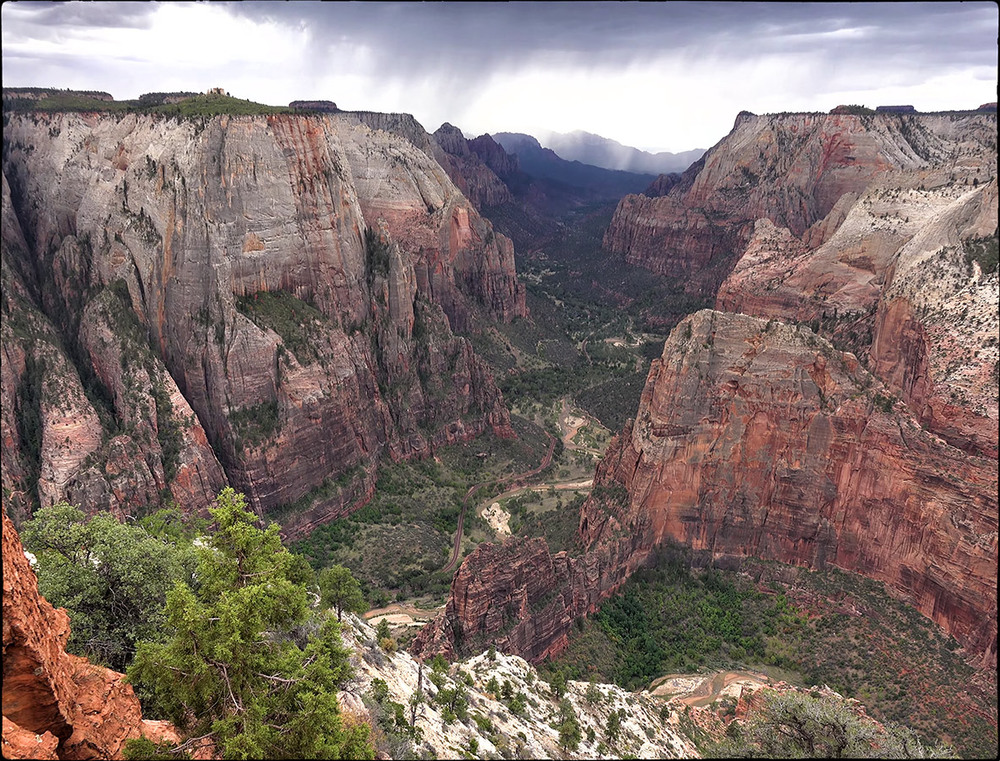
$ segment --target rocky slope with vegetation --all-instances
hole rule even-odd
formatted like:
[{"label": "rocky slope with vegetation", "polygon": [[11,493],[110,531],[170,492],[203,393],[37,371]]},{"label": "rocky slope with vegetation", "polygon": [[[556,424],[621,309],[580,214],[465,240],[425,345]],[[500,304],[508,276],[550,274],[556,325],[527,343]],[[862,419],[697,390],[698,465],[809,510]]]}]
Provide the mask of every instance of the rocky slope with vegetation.
[{"label": "rocky slope with vegetation", "polygon": [[56,609],[38,593],[37,581],[14,525],[4,512],[2,516],[3,568],[3,754],[5,758],[63,759],[120,758],[127,740],[145,737],[154,742],[179,740],[176,729],[167,722],[143,720],[140,704],[123,674],[89,663],[86,659],[66,653],[65,647],[70,634],[70,621],[64,609]]},{"label": "rocky slope with vegetation", "polygon": [[511,243],[482,219],[433,158],[388,130],[370,128],[353,115],[167,116],[157,114],[4,113],[3,478],[22,516],[33,501],[48,505],[60,498],[127,513],[173,500],[191,510],[203,509],[225,482],[242,487],[257,510],[286,516],[293,533],[344,512],[370,494],[378,460],[428,454],[437,444],[467,439],[487,429],[510,436],[509,417],[487,367],[454,331],[472,331],[479,320],[508,320],[525,313],[523,286],[516,281]]},{"label": "rocky slope with vegetation", "polygon": [[345,621],[345,641],[354,645],[356,674],[341,696],[344,704],[373,720],[377,747],[384,757],[421,756],[499,758],[648,758],[751,757],[762,752],[825,756],[840,752],[865,757],[903,757],[954,756],[948,745],[928,746],[903,726],[873,721],[858,701],[848,700],[826,687],[800,688],[760,675],[705,673],[676,681],[666,689],[627,690],[616,684],[568,679],[559,672],[545,676],[521,657],[491,650],[449,664],[443,659],[415,660],[410,654],[380,650],[374,629],[353,617]]},{"label": "rocky slope with vegetation", "polygon": [[925,430],[851,354],[841,352],[810,330],[761,319],[706,310],[693,315],[672,331],[661,358],[653,363],[636,418],[610,447],[598,469],[593,492],[580,511],[580,535],[588,550],[580,557],[550,556],[542,540],[477,549],[456,576],[445,617],[420,635],[418,648],[455,652],[491,641],[536,660],[561,651],[572,619],[591,612],[668,539],[711,552],[713,557],[754,556],[816,568],[834,566],[881,580],[954,635],[978,663],[989,669],[996,658],[997,473],[994,460],[967,456]]},{"label": "rocky slope with vegetation", "polygon": [[[65,505],[43,509],[28,530],[38,558],[25,552],[10,521],[4,515],[4,757],[58,759],[180,757],[354,758],[399,757],[573,758],[741,756],[760,743],[774,743],[783,726],[800,726],[785,742],[790,749],[838,743],[856,753],[923,755],[931,750],[905,728],[873,722],[861,706],[825,688],[806,691],[757,675],[709,674],[633,693],[616,685],[568,679],[559,671],[545,679],[524,659],[492,650],[452,664],[439,657],[422,661],[399,649],[385,620],[374,629],[350,611],[365,609],[350,573],[312,575],[279,544],[277,524],[262,530],[240,496],[228,489],[221,492],[211,513],[215,523],[183,521],[164,513],[125,529],[109,515],[74,518],[64,539],[45,522],[75,509]],[[33,564],[55,595],[66,597],[53,583],[69,566],[90,567],[95,557],[114,574],[150,577],[167,587],[163,625],[144,634],[128,672],[149,711],[174,716],[178,724],[144,720],[132,688],[121,676],[67,653],[67,611],[55,610],[37,591]],[[184,578],[162,568],[148,569],[149,550],[130,554],[126,548],[135,540],[145,544],[163,542],[196,560],[197,573]],[[109,597],[91,589],[73,598],[75,621],[88,605],[107,606]],[[120,624],[141,624],[142,616],[127,607],[136,590],[121,587]],[[101,543],[127,529],[133,536]]]}]

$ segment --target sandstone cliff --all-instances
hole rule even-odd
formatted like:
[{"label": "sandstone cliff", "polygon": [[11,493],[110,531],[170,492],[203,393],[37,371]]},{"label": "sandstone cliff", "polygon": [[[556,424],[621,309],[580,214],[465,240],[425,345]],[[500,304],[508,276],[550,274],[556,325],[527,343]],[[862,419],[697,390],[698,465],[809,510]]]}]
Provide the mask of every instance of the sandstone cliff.
[{"label": "sandstone cliff", "polygon": [[[488,370],[457,331],[473,330],[477,322],[525,316],[524,291],[515,276],[511,241],[493,232],[430,155],[396,134],[398,118],[374,129],[351,114],[170,119],[154,116],[78,114],[10,114],[4,133],[4,321],[3,430],[4,486],[15,491],[37,488],[43,504],[65,498],[124,512],[171,498],[191,510],[204,506],[226,481],[246,492],[258,511],[280,511],[293,532],[337,516],[370,493],[379,458],[423,455],[443,442],[467,439],[489,428],[510,436],[508,414]],[[33,410],[41,433],[25,430],[6,410]]]},{"label": "sandstone cliff", "polygon": [[[472,141],[466,140],[461,130],[445,122],[433,135],[435,142],[447,156],[448,160],[438,159],[453,181],[479,210],[494,207],[513,202],[514,195],[499,175],[490,165],[489,159],[494,156],[493,164],[509,176],[518,170],[515,162],[486,134]],[[489,153],[488,143],[492,143],[493,153]],[[506,160],[506,166],[497,163]]]},{"label": "sandstone cliff", "polygon": [[[694,315],[675,329],[651,370],[634,425],[610,458],[614,475],[629,491],[629,510],[617,520],[649,520],[654,543],[668,537],[718,555],[748,555],[817,568],[832,565],[880,580],[946,629],[987,665],[996,663],[997,472],[994,460],[969,456],[921,428],[902,406],[889,407],[878,384],[850,354],[841,353],[810,331],[748,317],[707,311]],[[580,529],[593,544],[606,530],[589,525],[603,517],[584,511]]]},{"label": "sandstone cliff", "polygon": [[716,308],[785,320],[809,322],[840,345],[853,349],[909,405],[918,419],[960,449],[996,458],[998,426],[996,376],[1000,327],[996,307],[998,291],[996,266],[987,271],[974,257],[977,247],[996,247],[997,189],[992,167],[996,145],[987,166],[985,152],[961,154],[967,167],[885,173],[856,198],[852,193],[839,200],[835,230],[818,246],[765,218],[758,220],[746,249],[717,294]]},{"label": "sandstone cliff", "polygon": [[996,380],[998,322],[996,273],[973,264],[972,248],[997,244],[996,116],[969,112],[937,115],[740,115],[732,132],[659,198],[655,189],[623,199],[605,236],[605,246],[641,266],[688,279],[688,287],[708,296],[717,288],[716,308],[782,320],[807,322],[866,362],[911,408],[918,419],[953,444],[975,454],[996,457],[998,424]]},{"label": "sandstone cliff", "polygon": [[688,279],[690,291],[712,296],[743,252],[753,232],[755,221],[765,218],[816,248],[832,235],[855,200],[877,179],[892,171],[924,172],[926,183],[971,181],[978,170],[980,183],[989,179],[984,168],[996,166],[996,120],[991,115],[883,115],[873,116],[794,114],[757,116],[745,112],[738,117],[732,132],[686,171],[681,180],[663,196],[630,195],[622,200],[604,238],[605,248],[655,272]]},{"label": "sandstone cliff", "polygon": [[488,639],[535,660],[563,648],[569,623],[605,598],[666,539],[726,557],[753,556],[815,568],[834,566],[879,580],[953,634],[977,662],[990,669],[996,663],[997,475],[995,460],[972,457],[923,429],[850,354],[841,352],[809,330],[756,318],[704,310],[676,326],[650,371],[635,422],[613,443],[598,470],[594,491],[581,510],[580,533],[588,549],[581,558],[550,557],[542,544],[509,542],[501,548],[479,547],[457,573],[444,619],[420,635],[418,649],[447,649]]},{"label": "sandstone cliff", "polygon": [[18,534],[4,511],[2,518],[3,584],[3,758],[48,759],[119,759],[126,740],[145,736],[154,741],[179,741],[176,731],[170,724],[143,720],[139,703],[130,685],[123,681],[124,675],[90,664],[86,659],[67,654],[64,648],[70,634],[68,617],[63,609],[55,609],[38,593],[37,580],[24,553]]}]

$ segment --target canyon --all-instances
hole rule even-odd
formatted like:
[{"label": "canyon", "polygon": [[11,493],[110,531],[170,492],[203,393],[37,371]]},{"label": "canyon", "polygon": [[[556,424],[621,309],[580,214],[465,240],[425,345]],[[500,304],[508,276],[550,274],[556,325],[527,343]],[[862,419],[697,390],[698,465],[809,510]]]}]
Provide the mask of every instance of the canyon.
[{"label": "canyon", "polygon": [[613,442],[598,468],[594,490],[581,510],[578,536],[586,549],[578,557],[549,553],[543,543],[508,540],[502,549],[480,546],[457,572],[444,617],[419,635],[416,651],[466,652],[490,642],[538,662],[564,649],[572,620],[592,612],[667,540],[709,552],[722,565],[748,555],[813,568],[835,567],[876,578],[958,639],[969,661],[988,671],[996,666],[997,448],[997,268],[982,252],[996,246],[996,115],[977,113],[872,116],[800,114],[758,116],[742,113],[730,134],[676,180],[663,179],[646,194],[623,198],[604,237],[605,248],[651,270],[684,279],[690,292],[715,297],[716,309],[694,313],[672,330],[660,358],[652,363],[637,414]]},{"label": "canyon", "polygon": [[156,115],[6,114],[4,164],[3,486],[21,517],[34,499],[43,506],[62,499],[122,515],[174,501],[189,511],[201,511],[227,482],[244,491],[261,514],[284,514],[290,536],[342,514],[370,496],[379,461],[426,455],[439,444],[466,440],[486,430],[511,436],[509,417],[489,370],[459,333],[474,330],[477,322],[526,316],[524,289],[515,276],[512,245],[482,218],[437,162],[411,142],[429,136],[410,118],[348,114],[249,116],[172,119]]},{"label": "canyon", "polygon": [[[356,510],[374,496],[380,465],[433,458],[438,449],[488,435],[514,438],[511,412],[496,379],[507,370],[478,350],[489,331],[529,319],[527,288],[517,275],[512,237],[542,240],[561,224],[551,214],[594,201],[593,188],[567,192],[525,172],[519,159],[488,134],[469,141],[449,123],[430,135],[411,115],[339,111],[332,104],[321,113],[169,118],[154,113],[4,112],[0,452],[4,498],[4,742],[58,758],[116,757],[125,738],[173,731],[142,722],[137,700],[119,676],[66,654],[67,617],[39,596],[13,524],[60,500],[131,519],[165,505],[202,515],[222,486],[235,486],[264,521],[279,520],[289,541]],[[511,679],[565,649],[574,621],[593,613],[663,546],[679,542],[731,570],[750,557],[813,569],[841,569],[873,578],[954,637],[967,660],[984,672],[996,669],[998,334],[996,114],[742,114],[728,136],[680,175],[661,175],[642,193],[622,197],[602,238],[609,257],[678,282],[690,299],[711,305],[680,319],[651,363],[637,410],[609,444],[576,521],[576,548],[554,552],[540,535],[478,545],[456,570],[443,614],[420,631],[410,650],[416,658],[463,658],[495,646]],[[688,742],[670,729],[649,746],[690,753]],[[399,657],[410,690],[416,661]],[[552,736],[536,747],[555,754]]]},{"label": "canyon", "polygon": [[[485,652],[440,671],[430,669],[406,652],[384,653],[376,643],[376,630],[351,613],[343,621],[344,642],[356,656],[356,670],[338,697],[345,718],[394,727],[389,736],[379,736],[379,757],[397,757],[413,750],[448,756],[469,748],[497,755],[516,751],[537,758],[591,758],[612,749],[645,757],[677,758],[697,757],[706,736],[720,738],[733,717],[709,701],[715,697],[736,705],[735,716],[743,720],[759,709],[766,694],[803,692],[761,675],[727,674],[679,680],[636,694],[615,685],[568,681],[564,701],[530,664],[517,656]],[[3,515],[4,706],[2,744],[4,757],[42,759],[122,759],[126,741],[138,739],[177,744],[181,736],[169,722],[143,719],[138,700],[122,675],[92,664],[63,650],[70,630],[65,611],[54,609],[38,592],[34,572],[11,521]],[[385,712],[406,705],[418,691],[426,697],[410,713],[418,732],[409,740],[404,728],[386,722]],[[568,745],[559,729],[548,721],[555,705],[571,707],[580,735],[575,746]],[[462,690],[474,721],[456,721],[446,715],[445,691]],[[841,703],[844,698],[826,689],[810,691],[812,698]],[[501,681],[525,702],[518,710],[497,686]],[[193,758],[214,758],[212,745],[199,745]],[[857,701],[846,701],[861,719],[868,721]],[[607,732],[611,715],[616,714],[617,731]],[[381,685],[383,697],[372,699]]]},{"label": "canyon", "polygon": [[587,550],[578,557],[549,553],[543,540],[507,541],[502,547],[480,546],[458,570],[444,617],[419,634],[417,652],[476,650],[488,641],[537,662],[561,651],[573,619],[591,612],[667,539],[710,552],[716,560],[748,555],[821,569],[830,566],[860,572],[882,581],[954,635],[985,669],[996,663],[996,628],[997,474],[994,460],[970,457],[921,427],[901,403],[885,411],[886,388],[856,361],[811,331],[764,319],[704,310],[674,329],[659,360],[654,360],[635,421],[612,442],[598,470],[594,491],[581,510],[580,531]]}]

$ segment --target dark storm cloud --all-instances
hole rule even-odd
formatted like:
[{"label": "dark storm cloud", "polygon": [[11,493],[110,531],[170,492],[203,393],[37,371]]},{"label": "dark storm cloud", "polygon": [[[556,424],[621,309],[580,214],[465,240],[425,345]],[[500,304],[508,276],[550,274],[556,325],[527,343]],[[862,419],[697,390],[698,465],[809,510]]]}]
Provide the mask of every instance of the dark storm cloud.
[{"label": "dark storm cloud", "polygon": [[[585,3],[243,3],[232,7],[237,14],[311,28],[318,47],[346,41],[371,45],[379,67],[389,75],[450,68],[479,77],[499,66],[516,66],[542,56],[564,56],[572,63],[620,66],[664,53],[682,51],[736,61],[769,53],[859,57],[877,64],[935,66],[996,65],[996,6],[991,3],[751,3],[740,2],[652,3],[609,2]],[[836,35],[841,30],[857,30],[855,35]]]},{"label": "dark storm cloud", "polygon": [[25,28],[29,28],[41,39],[55,38],[66,28],[75,27],[143,29],[150,27],[150,20],[155,8],[154,3],[124,2],[87,2],[83,3],[43,2],[20,2],[7,4],[5,11],[15,13]]},{"label": "dark storm cloud", "polygon": [[998,10],[993,2],[777,3],[725,2],[562,2],[530,3],[230,2],[88,3],[7,2],[2,5],[4,84],[8,86],[57,86],[107,90],[120,99],[170,89],[202,89],[222,83],[241,96],[277,105],[301,98],[330,98],[346,109],[411,112],[431,130],[445,120],[473,131],[587,130],[650,150],[682,150],[710,145],[727,132],[738,111],[828,110],[839,103],[911,103],[921,110],[965,109],[996,97]]}]

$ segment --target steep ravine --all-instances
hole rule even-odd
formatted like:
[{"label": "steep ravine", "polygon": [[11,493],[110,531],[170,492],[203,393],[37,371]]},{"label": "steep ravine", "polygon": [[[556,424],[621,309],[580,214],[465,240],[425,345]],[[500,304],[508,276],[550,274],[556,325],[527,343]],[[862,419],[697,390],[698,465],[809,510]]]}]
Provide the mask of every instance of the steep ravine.
[{"label": "steep ravine", "polygon": [[[511,243],[484,221],[434,160],[407,140],[342,115],[190,118],[70,113],[7,115],[4,133],[4,334],[4,487],[16,496],[36,488],[43,505],[62,498],[123,513],[173,500],[187,509],[203,508],[226,481],[246,492],[259,512],[280,514],[291,534],[336,516],[370,493],[378,460],[426,454],[439,444],[467,439],[487,430],[511,436],[508,414],[487,367],[454,331],[475,329],[478,320],[506,320],[525,315],[524,292],[515,275]],[[7,410],[30,411],[30,432]]]},{"label": "steep ravine", "polygon": [[881,581],[955,636],[975,662],[988,669],[996,664],[997,476],[995,460],[970,456],[923,429],[902,404],[891,405],[885,387],[861,367],[853,355],[841,352],[808,329],[752,317],[704,310],[676,326],[650,373],[635,420],[612,444],[598,469],[594,492],[581,509],[580,534],[588,549],[579,557],[549,554],[543,540],[509,541],[501,547],[482,545],[459,568],[444,616],[420,633],[417,651],[462,652],[488,641],[536,662],[563,649],[572,619],[593,610],[667,539],[712,552],[715,558],[751,556],[815,568],[833,566]]}]

